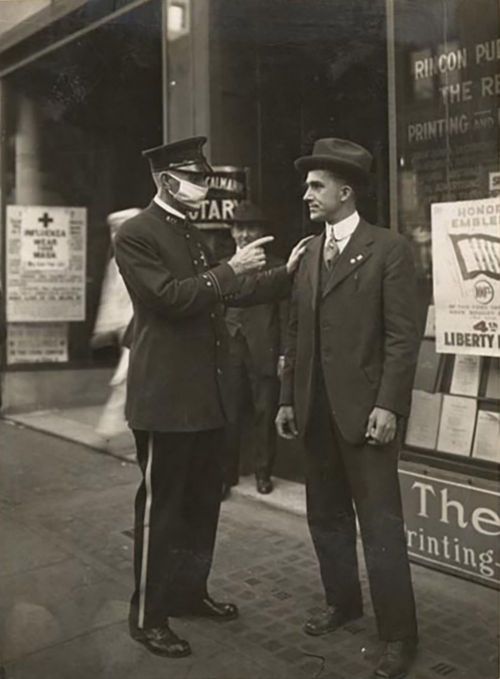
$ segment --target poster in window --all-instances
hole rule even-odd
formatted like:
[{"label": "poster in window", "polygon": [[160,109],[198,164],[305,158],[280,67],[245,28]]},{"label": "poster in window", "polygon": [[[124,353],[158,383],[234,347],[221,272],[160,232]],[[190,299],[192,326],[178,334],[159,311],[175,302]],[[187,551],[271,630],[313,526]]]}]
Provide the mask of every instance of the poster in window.
[{"label": "poster in window", "polygon": [[68,323],[10,323],[8,327],[7,348],[7,365],[41,363],[63,363],[68,361]]},{"label": "poster in window", "polygon": [[77,207],[18,206],[7,206],[6,295],[7,318],[9,322],[36,322],[81,321],[85,319],[86,226],[86,209]]},{"label": "poster in window", "polygon": [[480,383],[481,363],[480,357],[472,355],[459,354],[455,356],[450,388],[450,393],[460,395],[477,397]]},{"label": "poster in window", "polygon": [[476,416],[477,407],[477,403],[476,399],[466,397],[451,395],[444,395],[442,405],[440,426],[439,430],[437,447],[440,451],[468,457],[471,453],[472,441]]},{"label": "poster in window", "polygon": [[435,449],[437,440],[440,418],[443,395],[439,393],[430,393],[420,390],[413,390],[411,413],[408,422],[405,441],[407,445],[431,450]]},{"label": "poster in window", "polygon": [[477,417],[477,421],[473,451],[473,457],[500,463],[500,413],[486,410],[480,410]]},{"label": "poster in window", "polygon": [[441,353],[466,354],[485,356],[500,356],[500,198],[473,200],[432,204],[432,217],[433,290],[435,304],[436,350]]}]

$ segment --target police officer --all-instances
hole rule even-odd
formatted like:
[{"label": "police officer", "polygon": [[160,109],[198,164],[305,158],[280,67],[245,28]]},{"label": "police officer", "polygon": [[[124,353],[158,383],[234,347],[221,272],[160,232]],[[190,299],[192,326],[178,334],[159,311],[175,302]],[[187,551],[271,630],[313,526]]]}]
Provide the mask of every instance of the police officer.
[{"label": "police officer", "polygon": [[267,260],[264,245],[273,239],[265,236],[236,253],[227,263],[215,264],[196,227],[187,218],[188,212],[199,207],[207,194],[207,174],[211,169],[203,153],[204,137],[195,137],[145,151],[158,194],[146,209],[122,225],[115,240],[116,259],[134,305],[134,319],[129,338],[131,347],[127,394],[126,417],[134,435],[142,478],[135,501],[135,588],[131,602],[129,619],[131,636],[156,654],[169,657],[187,656],[192,652],[188,642],[178,637],[169,625],[169,616],[198,615],[226,622],[238,616],[236,605],[214,601],[207,592],[207,581],[211,566],[222,491],[222,459],[226,405],[225,374],[227,332],[222,311],[224,302],[237,303],[239,297],[258,302],[261,297],[287,295],[290,285],[289,278],[304,250],[302,243],[297,244],[286,266],[251,277],[242,275],[264,269]]}]

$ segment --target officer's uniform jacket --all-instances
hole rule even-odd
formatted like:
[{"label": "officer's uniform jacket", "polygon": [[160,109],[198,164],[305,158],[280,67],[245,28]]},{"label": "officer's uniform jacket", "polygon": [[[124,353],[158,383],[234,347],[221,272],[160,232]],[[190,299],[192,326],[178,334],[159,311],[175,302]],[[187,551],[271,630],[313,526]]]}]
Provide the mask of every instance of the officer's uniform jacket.
[{"label": "officer's uniform jacket", "polygon": [[[245,338],[256,374],[276,377],[278,359],[284,352],[285,341],[288,318],[288,300],[276,299],[270,302],[244,308],[238,307],[229,307],[226,312],[225,317],[229,334],[234,337],[239,333]],[[285,262],[276,256],[270,255],[266,265],[270,269],[282,266]]]},{"label": "officer's uniform jacket", "polygon": [[281,404],[293,405],[300,434],[305,434],[314,399],[317,370],[322,371],[332,413],[345,439],[352,443],[363,443],[369,415],[374,406],[380,406],[402,416],[408,416],[419,340],[416,318],[416,288],[413,258],[409,243],[403,236],[361,221],[334,265],[330,278],[321,284],[320,277],[324,235],[320,235],[310,241],[295,276],[292,295],[285,362],[280,399]]},{"label": "officer's uniform jacket", "polygon": [[126,417],[133,430],[183,432],[207,430],[224,426],[227,409],[225,377],[227,357],[227,332],[223,316],[224,304],[257,304],[276,296],[286,296],[290,288],[289,278],[284,267],[255,276],[236,276],[228,263],[215,264],[199,230],[192,224],[171,214],[152,202],[145,210],[122,225],[115,240],[116,260],[132,299],[134,310],[127,392]]}]

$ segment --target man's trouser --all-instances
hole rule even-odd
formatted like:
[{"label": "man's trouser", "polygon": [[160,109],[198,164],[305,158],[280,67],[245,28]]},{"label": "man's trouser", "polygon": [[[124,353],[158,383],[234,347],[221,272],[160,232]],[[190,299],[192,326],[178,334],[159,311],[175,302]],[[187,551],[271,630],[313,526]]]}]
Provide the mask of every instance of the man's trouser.
[{"label": "man's trouser", "polygon": [[222,492],[222,459],[224,447],[224,430],[220,428],[206,431],[182,433],[151,432],[134,430],[138,460],[142,475],[135,502],[135,545],[134,558],[135,588],[130,605],[130,622],[133,627],[148,628],[162,626],[169,616],[186,615],[193,611],[199,601],[207,595],[207,581],[211,567]]},{"label": "man's trouser", "polygon": [[356,551],[356,526],[354,504],[360,527],[372,599],[380,638],[387,641],[417,637],[414,597],[405,540],[398,472],[399,438],[386,446],[354,445],[345,440],[332,416],[322,375],[317,374],[317,389],[305,438],[307,490],[307,515],[311,534],[318,558],[327,604],[336,606],[347,613],[355,615],[362,612],[362,599]]}]

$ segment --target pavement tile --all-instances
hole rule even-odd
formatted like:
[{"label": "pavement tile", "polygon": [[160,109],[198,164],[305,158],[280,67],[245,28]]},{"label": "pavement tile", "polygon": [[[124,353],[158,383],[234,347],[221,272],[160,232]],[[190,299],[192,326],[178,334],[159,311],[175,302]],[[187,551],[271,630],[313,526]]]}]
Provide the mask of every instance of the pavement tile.
[{"label": "pavement tile", "polygon": [[0,618],[3,622],[0,640],[1,656],[5,659],[17,658],[49,645],[57,644],[94,628],[123,620],[128,612],[128,592],[114,580],[104,579],[100,575],[77,560],[72,559],[60,562],[31,573],[28,579],[24,573],[1,579],[2,596],[0,602]]},{"label": "pavement tile", "polygon": [[[380,650],[364,570],[362,576],[367,613],[362,620],[323,638],[311,639],[300,631],[309,613],[325,606],[317,564],[304,519],[237,496],[223,504],[211,586],[212,594],[240,602],[241,619],[225,625],[195,619],[173,620],[173,628],[192,643],[194,656],[177,661],[156,658],[128,637],[125,623],[132,577],[132,541],[125,533],[132,528],[132,511],[138,476],[135,467],[57,439],[9,427],[7,448],[0,451],[6,462],[0,481],[0,530],[5,527],[7,544],[14,544],[12,555],[0,560],[0,587],[10,594],[0,602],[0,615],[3,620],[15,611],[14,621],[31,621],[24,634],[31,643],[21,652],[11,653],[16,641],[15,626],[8,620],[9,637],[4,631],[2,643],[10,643],[7,679],[90,679],[157,679],[314,679],[324,658],[325,667],[319,679],[368,679]],[[419,658],[408,679],[495,679],[498,653],[494,634],[498,625],[495,595],[486,588],[419,567],[413,567],[422,643]]]},{"label": "pavement tile", "polygon": [[37,533],[36,529],[32,529],[11,518],[7,513],[3,513],[0,525],[0,542],[2,556],[0,560],[0,576],[9,575],[21,571],[30,571],[45,565],[62,561],[70,556],[71,551],[57,548],[47,542]]}]

